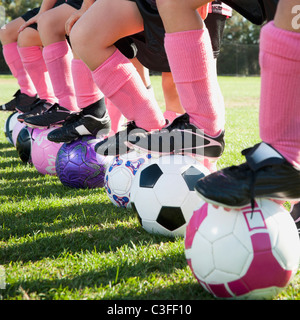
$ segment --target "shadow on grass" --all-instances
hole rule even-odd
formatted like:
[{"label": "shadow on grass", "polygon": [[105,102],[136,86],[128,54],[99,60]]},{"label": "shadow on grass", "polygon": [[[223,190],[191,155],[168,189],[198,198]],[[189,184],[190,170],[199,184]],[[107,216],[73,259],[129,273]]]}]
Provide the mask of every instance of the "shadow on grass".
[{"label": "shadow on grass", "polygon": [[[211,300],[214,298],[208,293],[195,281],[190,284],[191,274],[188,268],[183,254],[178,253],[176,257],[166,255],[155,260],[145,261],[138,260],[133,266],[124,261],[116,265],[102,265],[97,269],[80,274],[70,278],[48,280],[40,279],[28,279],[24,281],[15,282],[13,285],[8,284],[3,294],[4,299],[12,299],[18,296],[22,295],[21,291],[29,295],[36,293],[36,298],[39,299],[53,300],[55,294],[59,295],[65,289],[76,299],[84,299],[85,295],[94,299],[104,299],[125,300],[129,299],[136,300],[178,300]],[[180,283],[171,280],[171,274],[179,268],[186,269],[188,274],[185,276],[190,279]],[[160,286],[153,277],[154,274],[164,278],[170,277],[169,285]],[[143,286],[138,291],[135,285],[140,285],[142,282]],[[126,289],[122,290],[123,283]],[[176,260],[176,265],[173,261]]]},{"label": "shadow on grass", "polygon": [[[7,159],[1,164],[2,169],[10,166],[10,170],[1,174],[1,178],[8,181],[1,190],[1,195],[7,203],[6,212],[0,212],[0,258],[1,264],[18,263],[30,264],[48,258],[55,264],[61,257],[63,266],[68,265],[68,258],[64,258],[64,254],[78,256],[83,253],[94,252],[99,254],[99,260],[102,253],[112,253],[117,256],[118,248],[136,246],[138,251],[143,246],[155,245],[165,241],[174,241],[172,239],[157,235],[148,234],[139,225],[132,210],[119,208],[112,205],[106,196],[105,189],[74,189],[63,186],[57,177],[46,177],[33,170],[30,166],[23,164],[18,158],[15,150],[6,151],[6,157],[11,156],[13,160]],[[175,298],[186,299],[197,298],[193,292],[199,289],[199,285],[193,286],[182,284],[174,284],[168,287],[149,289],[137,294],[136,288],[129,286],[128,293],[115,293],[113,297],[109,286],[117,286],[131,278],[142,278],[137,282],[138,286],[149,278],[153,278],[156,273],[168,275],[180,268],[186,268],[185,256],[181,253],[147,261],[137,258],[134,263],[121,260],[118,265],[105,264],[91,271],[87,271],[80,274],[73,272],[71,277],[61,279],[55,276],[48,280],[27,278],[26,282],[22,280],[7,284],[5,291],[1,293],[4,299],[13,299],[20,296],[20,288],[28,293],[35,292],[44,299],[51,299],[53,294],[62,290],[81,291],[85,289],[93,291],[97,287],[107,291],[104,297],[110,299],[166,299]],[[11,167],[21,163],[25,167],[12,172]],[[0,151],[7,148],[7,144],[0,144]],[[101,294],[101,290],[96,290],[95,295]],[[59,267],[60,271],[64,273],[64,267]],[[1,241],[6,242],[1,248]]]}]

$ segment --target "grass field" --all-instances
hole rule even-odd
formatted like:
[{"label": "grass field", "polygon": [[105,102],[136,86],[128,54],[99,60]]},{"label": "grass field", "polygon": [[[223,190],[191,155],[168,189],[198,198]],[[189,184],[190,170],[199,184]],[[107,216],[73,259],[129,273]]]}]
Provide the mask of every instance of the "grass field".
[{"label": "grass field", "polygon": [[[213,300],[213,298],[200,287],[187,265],[184,254],[184,242],[182,238],[173,239],[148,234],[141,227],[132,211],[115,207],[109,200],[104,189],[81,190],[64,187],[56,176],[42,176],[32,166],[23,164],[19,159],[15,148],[9,144],[1,131],[9,114],[3,111],[0,115],[0,265],[4,268],[6,279],[5,289],[0,289],[0,297],[4,300],[55,300],[94,299],[201,300]],[[258,113],[260,78],[243,78],[219,77],[226,104],[226,149],[219,163],[219,167],[237,164],[243,161],[240,151],[259,141],[258,128]],[[18,88],[15,80],[9,76],[0,76],[0,103],[7,102]],[[274,299],[277,300],[296,300],[300,298],[299,287],[299,272],[290,286]],[[152,81],[158,101],[164,108],[160,77],[153,76]]]}]

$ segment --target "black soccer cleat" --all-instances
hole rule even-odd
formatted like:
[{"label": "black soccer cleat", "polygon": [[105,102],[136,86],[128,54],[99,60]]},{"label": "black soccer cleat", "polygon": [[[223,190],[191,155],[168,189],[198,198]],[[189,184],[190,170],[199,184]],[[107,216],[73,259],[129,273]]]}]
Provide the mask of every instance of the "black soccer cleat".
[{"label": "black soccer cleat", "polygon": [[178,117],[168,126],[160,130],[151,132],[146,132],[138,137],[138,142],[135,136],[132,136],[133,140],[129,140],[128,146],[140,152],[146,152],[151,154],[160,156],[170,154],[177,154],[188,155],[201,158],[205,157],[216,161],[223,153],[225,145],[224,136],[224,131],[216,138],[208,136],[200,129],[190,123],[188,114],[183,115]]},{"label": "black soccer cleat", "polygon": [[0,105],[0,111],[15,111],[18,106],[25,105],[29,105],[33,103],[37,99],[37,95],[36,95],[32,97],[27,95],[28,94],[21,93],[21,91],[19,90],[14,94],[14,98],[12,100],[5,104]]},{"label": "black soccer cleat", "polygon": [[36,128],[49,128],[52,126],[61,126],[73,113],[72,113],[67,109],[63,107],[56,103],[55,103],[46,111],[42,114],[38,115],[28,118],[26,118],[25,122],[29,127]]},{"label": "black soccer cleat", "polygon": [[51,108],[52,104],[48,103],[46,100],[42,100],[38,99],[36,103],[29,112],[21,114],[17,118],[19,122],[26,122],[27,120],[28,119],[32,117],[41,115],[50,108]]},{"label": "black soccer cleat", "polygon": [[247,162],[237,166],[232,166],[213,173],[199,180],[195,185],[195,189],[199,196],[207,202],[213,204],[230,208],[241,208],[250,204],[254,204],[255,198],[266,198],[286,201],[291,200],[295,201],[300,199],[300,171],[287,162],[284,157],[268,144],[263,142],[241,152],[246,158]]},{"label": "black soccer cleat", "polygon": [[63,126],[50,132],[47,137],[49,141],[58,143],[67,142],[71,142],[78,139],[80,137],[88,135],[97,136],[103,135],[106,136],[110,132],[111,126],[111,121],[107,111],[102,118],[98,118],[94,116],[90,115],[84,115],[81,111],[81,113],[72,115],[64,122]]},{"label": "black soccer cleat", "polygon": [[[126,123],[126,128],[123,130],[118,132],[113,136],[107,138],[103,140],[95,145],[95,151],[99,154],[106,156],[112,156],[121,155],[126,153],[130,151],[130,148],[126,145],[129,140],[138,139],[138,135],[142,135],[147,131],[143,129],[138,127],[137,127],[134,121]],[[133,137],[130,136],[135,136]]]},{"label": "black soccer cleat", "polygon": [[33,103],[25,105],[20,105],[16,107],[16,109],[20,114],[27,113],[33,110],[38,102],[42,100],[39,98],[38,98],[34,100]]}]

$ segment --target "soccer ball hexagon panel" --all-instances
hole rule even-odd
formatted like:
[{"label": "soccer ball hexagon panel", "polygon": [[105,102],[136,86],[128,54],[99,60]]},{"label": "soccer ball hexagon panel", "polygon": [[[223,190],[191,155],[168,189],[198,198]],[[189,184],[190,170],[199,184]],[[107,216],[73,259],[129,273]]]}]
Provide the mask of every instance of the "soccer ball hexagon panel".
[{"label": "soccer ball hexagon panel", "polygon": [[169,236],[184,236],[186,225],[190,218],[194,209],[201,201],[194,190],[193,186],[197,180],[209,173],[208,169],[193,158],[187,156],[175,155],[161,157],[157,159],[152,159],[145,165],[141,169],[134,178],[131,191],[131,204],[137,214],[143,228],[150,233],[157,233]]}]

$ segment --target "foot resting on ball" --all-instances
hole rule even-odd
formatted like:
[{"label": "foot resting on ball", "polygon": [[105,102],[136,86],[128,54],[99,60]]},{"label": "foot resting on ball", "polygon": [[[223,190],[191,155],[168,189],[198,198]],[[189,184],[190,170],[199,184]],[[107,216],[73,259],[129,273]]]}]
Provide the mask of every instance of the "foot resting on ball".
[{"label": "foot resting on ball", "polygon": [[300,171],[291,165],[284,157],[268,144],[263,142],[241,152],[246,158],[246,162],[238,166],[233,166],[220,170],[201,179],[195,184],[195,189],[199,196],[207,202],[218,205],[230,208],[241,208],[254,202],[254,198],[268,198],[270,199],[290,201],[300,200]]}]

